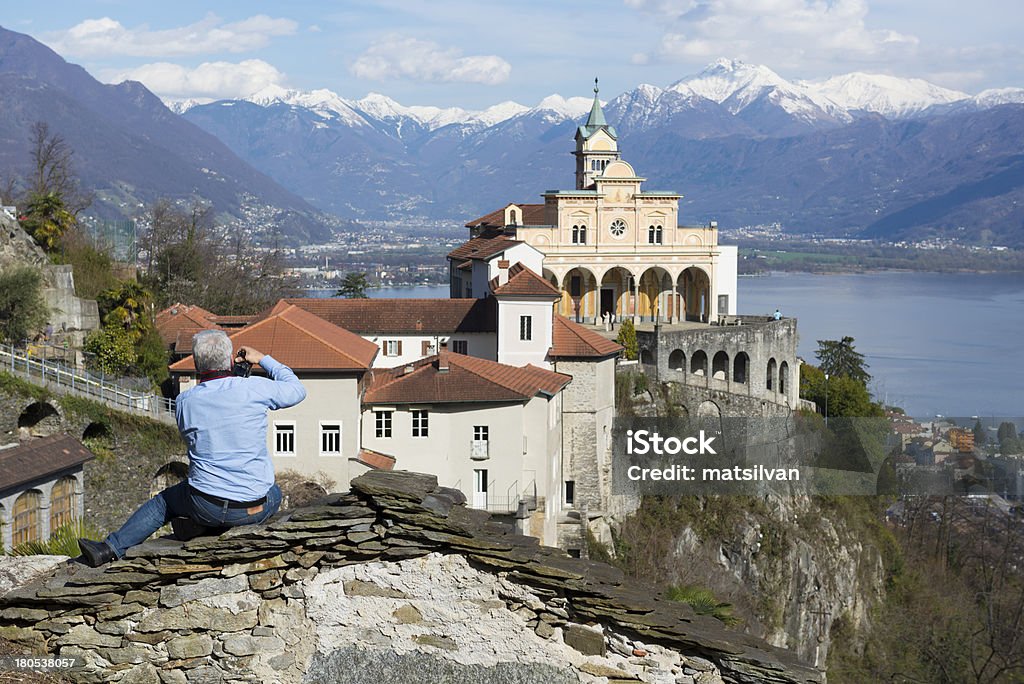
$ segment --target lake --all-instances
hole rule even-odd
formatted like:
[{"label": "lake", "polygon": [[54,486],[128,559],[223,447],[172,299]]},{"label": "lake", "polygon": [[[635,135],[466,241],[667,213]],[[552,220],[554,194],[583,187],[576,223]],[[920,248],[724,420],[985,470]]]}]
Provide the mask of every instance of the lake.
[{"label": "lake", "polygon": [[[947,274],[904,272],[878,272],[846,275],[784,274],[739,278],[738,307],[740,314],[768,314],[778,307],[784,315],[798,318],[801,357],[813,363],[817,339],[839,339],[846,335],[854,337],[857,350],[864,354],[874,379],[870,388],[877,396],[917,417],[948,416],[1024,416],[1024,274]],[[371,289],[370,297],[448,297],[448,286]],[[1018,428],[1024,427],[1024,420],[1018,420]]]}]

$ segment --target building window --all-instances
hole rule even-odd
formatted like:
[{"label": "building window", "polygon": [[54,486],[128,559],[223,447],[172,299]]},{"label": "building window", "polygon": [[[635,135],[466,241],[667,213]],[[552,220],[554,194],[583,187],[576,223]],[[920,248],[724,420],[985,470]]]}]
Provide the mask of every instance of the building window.
[{"label": "building window", "polygon": [[565,504],[568,508],[574,506],[575,498],[575,481],[568,480],[564,482],[564,496]]},{"label": "building window", "polygon": [[428,410],[412,410],[412,437],[428,437]]},{"label": "building window", "polygon": [[50,525],[51,535],[62,525],[69,524],[75,520],[77,512],[76,499],[76,479],[67,476],[56,482],[51,491]]},{"label": "building window", "polygon": [[421,356],[425,356],[424,357],[432,355],[436,353],[436,348],[433,342],[429,340],[424,340],[421,344]]},{"label": "building window", "polygon": [[320,451],[322,456],[336,456],[341,454],[341,438],[342,426],[340,422],[320,422]]},{"label": "building window", "polygon": [[663,227],[660,225],[650,225],[649,228],[648,238],[649,244],[663,244]]},{"label": "building window", "polygon": [[400,356],[402,353],[402,340],[385,340],[383,344],[384,356]]},{"label": "building window", "polygon": [[457,354],[468,355],[468,341],[464,340],[452,340],[452,351]]},{"label": "building window", "polygon": [[274,421],[275,456],[295,456],[295,426],[294,422],[282,422]]},{"label": "building window", "polygon": [[532,340],[532,316],[520,316],[520,340],[524,341],[528,341]]},{"label": "building window", "polygon": [[392,438],[392,412],[388,411],[375,411],[375,434],[377,438]]},{"label": "building window", "polygon": [[618,238],[623,236],[626,230],[626,223],[621,219],[616,219],[609,225],[609,230],[614,237]]},{"label": "building window", "polygon": [[488,476],[488,471],[485,469],[474,469],[474,484],[472,506],[474,508],[486,509],[488,502],[488,491],[489,487]]},{"label": "building window", "polygon": [[12,533],[12,546],[16,547],[21,544],[41,540],[39,513],[41,496],[38,491],[30,490],[20,495],[15,502],[13,510]]},{"label": "building window", "polygon": [[585,225],[576,225],[574,224],[572,228],[572,244],[585,245],[587,241],[586,234],[587,229]]},{"label": "building window", "polygon": [[489,440],[489,426],[474,426],[474,441],[479,442],[485,442]]}]

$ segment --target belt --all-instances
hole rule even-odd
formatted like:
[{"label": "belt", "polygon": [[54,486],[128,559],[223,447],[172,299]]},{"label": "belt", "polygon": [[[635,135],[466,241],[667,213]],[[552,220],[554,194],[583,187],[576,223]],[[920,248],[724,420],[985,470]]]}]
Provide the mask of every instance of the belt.
[{"label": "belt", "polygon": [[259,499],[246,502],[237,502],[208,494],[190,486],[190,489],[192,493],[216,505],[221,506],[227,504],[228,509],[244,509],[263,505],[267,499],[266,495]]}]

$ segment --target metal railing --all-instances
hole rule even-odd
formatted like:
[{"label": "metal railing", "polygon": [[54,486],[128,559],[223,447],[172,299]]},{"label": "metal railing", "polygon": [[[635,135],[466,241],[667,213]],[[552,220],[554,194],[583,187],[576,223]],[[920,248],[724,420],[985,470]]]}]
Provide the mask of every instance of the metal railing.
[{"label": "metal railing", "polygon": [[69,393],[93,399],[117,409],[171,423],[175,423],[175,411],[174,400],[148,393],[133,391],[119,386],[100,376],[51,360],[33,358],[28,352],[9,345],[0,345],[0,370],[62,393]]},{"label": "metal railing", "polygon": [[495,487],[493,480],[489,485],[489,491],[486,495],[486,503],[482,505],[474,498],[469,498],[468,507],[485,510],[492,513],[512,514],[518,510],[520,502],[526,502],[527,510],[532,511],[537,509],[539,502],[535,480],[519,491],[517,481],[513,482],[507,489],[504,494],[491,494]]}]

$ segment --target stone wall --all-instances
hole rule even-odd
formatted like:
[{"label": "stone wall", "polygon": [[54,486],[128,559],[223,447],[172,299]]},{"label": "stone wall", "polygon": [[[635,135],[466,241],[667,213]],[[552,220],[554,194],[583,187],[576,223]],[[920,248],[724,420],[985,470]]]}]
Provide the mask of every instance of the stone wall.
[{"label": "stone wall", "polygon": [[466,509],[460,492],[438,486],[433,476],[375,471],[354,479],[352,493],[331,495],[311,507],[276,516],[267,526],[248,526],[183,544],[159,540],[135,548],[126,558],[98,569],[66,564],[0,597],[0,635],[23,648],[79,659],[79,666],[66,674],[72,681],[171,682],[422,682],[674,682],[680,684],[727,682],[822,682],[822,673],[799,662],[792,654],[727,628],[712,618],[695,615],[688,606],[667,600],[653,588],[635,585],[610,566],[571,558],[493,522],[485,512]]},{"label": "stone wall", "polygon": [[[91,401],[74,397],[55,397],[45,390],[19,381],[12,381],[0,390],[0,445],[55,433],[65,433],[82,440],[98,457],[84,465],[83,499],[85,522],[101,530],[112,530],[118,528],[129,513],[149,498],[153,481],[159,470],[169,462],[182,462],[186,460],[186,449],[175,428],[149,419],[124,414]],[[43,431],[37,427],[19,429],[19,418],[23,422],[27,410],[36,405],[44,406],[49,417]]]},{"label": "stone wall", "polygon": [[39,269],[43,274],[43,296],[50,313],[48,322],[55,331],[67,331],[69,335],[69,345],[73,347],[80,346],[87,332],[99,327],[100,323],[96,301],[79,298],[75,294],[72,266],[68,265],[54,265],[17,222],[0,212],[0,268],[7,268],[17,265],[28,265]]},{"label": "stone wall", "polygon": [[[799,361],[797,357],[798,339],[796,318],[784,318],[777,321],[765,318],[743,317],[744,324],[737,326],[711,326],[679,330],[637,331],[643,369],[652,380],[677,383],[693,389],[692,395],[723,393],[747,398],[740,404],[736,404],[738,412],[757,407],[756,413],[734,413],[733,415],[769,415],[760,409],[761,405],[775,404],[793,409],[797,407],[799,398]],[[735,364],[737,357],[745,353],[747,360],[745,377],[741,383]],[[727,360],[725,372],[715,374],[714,359],[721,352]],[[703,371],[694,372],[693,362],[702,352],[705,360]],[[784,391],[780,391],[780,376],[783,363],[788,371]],[[766,387],[770,362],[774,361],[773,383],[771,388]]]}]

